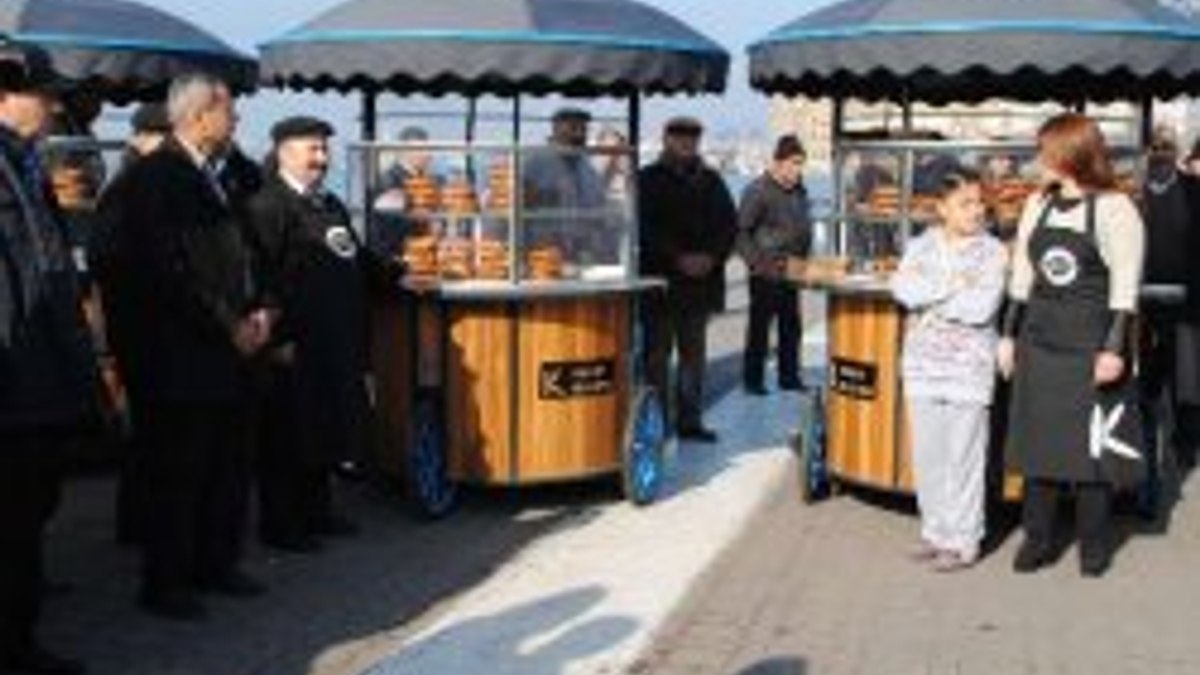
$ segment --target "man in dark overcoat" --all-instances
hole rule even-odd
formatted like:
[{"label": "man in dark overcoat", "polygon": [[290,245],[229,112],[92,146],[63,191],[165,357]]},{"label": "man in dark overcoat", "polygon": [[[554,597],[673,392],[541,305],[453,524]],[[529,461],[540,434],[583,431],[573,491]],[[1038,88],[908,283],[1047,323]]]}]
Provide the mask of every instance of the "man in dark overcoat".
[{"label": "man in dark overcoat", "polygon": [[146,442],[144,568],[140,604],[148,611],[170,619],[193,620],[205,617],[200,591],[244,598],[262,593],[263,587],[238,568],[249,489],[247,421],[249,360],[269,340],[271,316],[254,302],[257,297],[236,204],[220,180],[218,161],[231,142],[237,119],[228,86],[206,75],[186,75],[173,82],[166,101],[173,132],[158,150],[131,166],[123,179],[120,213],[119,256],[127,266],[126,290],[139,315],[126,328],[138,350],[130,369],[142,398],[136,418]]},{"label": "man in dark overcoat", "polygon": [[0,50],[0,671],[67,675],[83,671],[82,665],[42,649],[35,635],[43,588],[42,534],[56,504],[67,445],[73,436],[95,421],[99,402],[94,357],[82,314],[80,290],[64,226],[34,143],[46,130],[52,104],[53,75],[38,54],[5,47]]},{"label": "man in dark overcoat", "polygon": [[334,467],[342,460],[360,456],[366,443],[369,410],[365,377],[368,369],[368,293],[373,289],[397,289],[403,265],[368,250],[352,225],[348,209],[324,184],[329,164],[328,140],[334,129],[324,121],[309,117],[293,117],[278,122],[271,131],[275,150],[262,190],[250,201],[251,229],[262,287],[280,316],[274,341],[266,353],[269,371],[258,467],[260,506],[260,538],[266,544],[284,550],[307,552],[320,548],[319,537],[352,534],[357,527],[335,509],[331,481]]},{"label": "man in dark overcoat", "polygon": [[665,297],[647,303],[644,315],[647,339],[647,369],[663,395],[668,395],[667,375],[672,354],[677,351],[679,360],[674,389],[674,424],[680,439],[712,443],[718,439],[716,433],[704,426],[702,418],[706,357],[707,326],[712,315],[724,309],[726,263],[732,252],[737,232],[737,214],[731,194],[722,177],[705,164],[698,151],[703,128],[698,120],[684,117],[670,120],[664,130],[663,153],[657,161],[639,172],[640,271],[643,275],[666,278],[668,285]]}]

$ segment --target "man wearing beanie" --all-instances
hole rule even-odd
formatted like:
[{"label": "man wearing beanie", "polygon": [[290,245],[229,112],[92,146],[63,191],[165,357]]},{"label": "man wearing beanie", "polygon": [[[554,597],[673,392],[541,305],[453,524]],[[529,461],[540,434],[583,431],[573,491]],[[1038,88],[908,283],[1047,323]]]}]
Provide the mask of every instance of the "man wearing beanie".
[{"label": "man wearing beanie", "polygon": [[782,390],[800,390],[804,388],[800,372],[801,323],[798,292],[784,277],[789,256],[807,256],[812,237],[808,198],[802,179],[806,156],[803,146],[795,135],[786,135],[778,139],[770,168],[744,190],[739,210],[737,250],[750,270],[750,313],[743,367],[743,385],[748,393],[766,395],[765,368],[771,322],[778,321],[778,384]]}]

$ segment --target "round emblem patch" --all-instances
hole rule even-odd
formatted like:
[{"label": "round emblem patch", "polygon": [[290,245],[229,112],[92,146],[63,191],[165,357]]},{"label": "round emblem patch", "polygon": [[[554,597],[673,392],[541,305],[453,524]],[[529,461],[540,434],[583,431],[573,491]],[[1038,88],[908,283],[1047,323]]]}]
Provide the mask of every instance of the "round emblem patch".
[{"label": "round emblem patch", "polygon": [[357,245],[355,240],[350,231],[345,226],[339,226],[328,229],[325,234],[325,240],[328,247],[334,254],[342,258],[349,259],[354,257],[357,253]]},{"label": "round emblem patch", "polygon": [[1075,255],[1067,249],[1060,247],[1054,247],[1045,252],[1039,263],[1041,271],[1051,284],[1058,287],[1064,287],[1073,283],[1079,277],[1079,263]]}]

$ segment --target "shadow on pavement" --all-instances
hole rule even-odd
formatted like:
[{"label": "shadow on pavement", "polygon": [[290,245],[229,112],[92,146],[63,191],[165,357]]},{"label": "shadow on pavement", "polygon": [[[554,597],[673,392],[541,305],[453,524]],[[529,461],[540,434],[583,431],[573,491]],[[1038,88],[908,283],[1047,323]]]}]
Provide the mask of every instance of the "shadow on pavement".
[{"label": "shadow on pavement", "polygon": [[800,658],[787,656],[789,657],[774,657],[759,661],[734,672],[730,675],[807,675],[808,671],[806,661]]},{"label": "shadow on pavement", "polygon": [[588,616],[589,612],[601,602],[607,593],[601,588],[588,586],[457,623],[405,646],[402,652],[386,658],[365,671],[363,675],[406,675],[418,673],[488,673],[492,675],[560,675],[572,663],[606,651],[630,636],[637,629],[637,622],[627,617],[611,616]]},{"label": "shadow on pavement", "polygon": [[503,491],[468,491],[461,508],[445,520],[429,524],[362,483],[338,485],[343,508],[363,527],[359,537],[331,540],[322,552],[308,555],[278,555],[254,545],[248,552],[246,568],[270,587],[265,597],[240,601],[211,598],[209,621],[196,624],[167,623],[141,613],[133,606],[138,582],[138,555],[113,543],[113,481],[105,477],[73,481],[48,539],[51,579],[70,585],[71,591],[50,596],[42,627],[45,641],[86,661],[92,675],[300,675],[360,672],[355,670],[314,670],[312,663],[351,656],[376,639],[392,640],[413,629],[414,619],[437,616],[439,604],[484,580],[527,545],[557,528],[577,526],[606,501],[596,485],[533,491],[518,498]]}]

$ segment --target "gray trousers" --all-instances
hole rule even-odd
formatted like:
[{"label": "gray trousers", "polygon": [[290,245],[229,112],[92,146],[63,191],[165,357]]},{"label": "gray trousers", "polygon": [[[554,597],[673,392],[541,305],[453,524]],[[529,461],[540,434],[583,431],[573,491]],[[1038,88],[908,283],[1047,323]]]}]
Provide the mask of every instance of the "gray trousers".
[{"label": "gray trousers", "polygon": [[989,408],[979,404],[913,397],[908,399],[912,436],[914,469],[918,502],[921,515],[921,536],[927,542],[941,549],[953,551],[968,560],[976,559],[984,536],[985,474],[989,433]]}]

